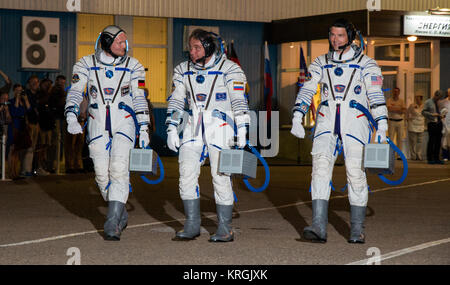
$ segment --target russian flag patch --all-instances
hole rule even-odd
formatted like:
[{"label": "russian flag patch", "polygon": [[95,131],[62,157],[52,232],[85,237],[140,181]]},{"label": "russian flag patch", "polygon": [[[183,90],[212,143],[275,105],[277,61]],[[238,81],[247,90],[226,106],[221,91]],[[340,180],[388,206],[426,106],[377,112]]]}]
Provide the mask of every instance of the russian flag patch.
[{"label": "russian flag patch", "polygon": [[242,82],[233,82],[233,90],[238,91],[244,91],[244,83]]}]

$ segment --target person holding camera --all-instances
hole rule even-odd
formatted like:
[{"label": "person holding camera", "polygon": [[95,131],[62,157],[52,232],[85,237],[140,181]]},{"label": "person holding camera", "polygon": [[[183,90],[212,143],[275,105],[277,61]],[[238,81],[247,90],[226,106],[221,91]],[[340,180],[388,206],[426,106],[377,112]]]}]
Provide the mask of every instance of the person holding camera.
[{"label": "person holding camera", "polygon": [[[8,126],[11,122],[11,116],[9,110],[9,106],[8,108],[9,103],[8,101],[9,97],[8,93],[4,92],[3,92],[1,93],[0,94],[0,133],[2,146],[0,147],[6,147],[7,136],[7,132]],[[0,158],[2,164],[4,163],[3,159]]]},{"label": "person holding camera", "polygon": [[27,150],[24,156],[22,170],[20,175],[27,177],[31,177],[33,169],[33,162],[35,154],[36,147],[39,137],[40,128],[39,127],[38,99],[38,95],[40,80],[36,75],[31,75],[27,81],[27,88],[25,92],[31,107],[27,110],[26,117],[27,127],[30,135],[31,141],[31,146]]},{"label": "person holding camera", "polygon": [[[13,180],[18,177],[17,169],[19,165],[19,157],[24,154],[25,150],[31,147],[31,140],[25,117],[28,110],[30,110],[31,106],[27,96],[21,84],[15,84],[13,87],[14,98],[10,100],[10,111],[12,119],[12,123],[9,128],[10,146],[8,163],[10,171],[10,176]],[[22,162],[22,170],[24,166]]]}]

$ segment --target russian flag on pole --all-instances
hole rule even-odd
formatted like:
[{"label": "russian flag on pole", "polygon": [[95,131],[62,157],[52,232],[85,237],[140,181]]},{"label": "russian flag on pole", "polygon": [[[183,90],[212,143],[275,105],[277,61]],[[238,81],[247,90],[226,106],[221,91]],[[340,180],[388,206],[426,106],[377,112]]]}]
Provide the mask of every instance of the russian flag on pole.
[{"label": "russian flag on pole", "polygon": [[268,49],[267,40],[265,43],[265,50],[264,71],[264,98],[266,107],[267,115],[267,119],[268,121],[271,117],[272,101],[273,89],[272,78],[270,68],[270,61]]}]

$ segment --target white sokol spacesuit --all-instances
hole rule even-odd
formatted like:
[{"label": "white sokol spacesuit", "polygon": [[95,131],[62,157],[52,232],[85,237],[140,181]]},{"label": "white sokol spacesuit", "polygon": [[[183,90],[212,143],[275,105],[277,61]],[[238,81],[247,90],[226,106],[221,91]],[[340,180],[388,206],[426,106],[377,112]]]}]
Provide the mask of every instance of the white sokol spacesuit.
[{"label": "white sokol spacesuit", "polygon": [[[370,142],[370,128],[368,118],[350,103],[355,101],[368,109],[379,126],[377,135],[382,141],[386,141],[387,119],[387,110],[382,89],[382,77],[380,69],[374,60],[363,54],[360,47],[352,44],[347,52],[341,54],[332,50],[327,54],[320,56],[309,66],[310,78],[300,90],[295,101],[293,125],[292,133],[301,138],[304,133],[300,120],[307,112],[317,88],[317,84],[320,84],[321,96],[321,102],[317,110],[316,123],[313,135],[312,160],[313,166],[312,173],[311,192],[313,203],[313,226],[306,228],[304,234],[307,239],[326,241],[326,207],[330,196],[332,173],[335,161],[342,147],[344,155],[348,185],[349,201],[354,215],[359,210],[364,216],[368,198],[368,188],[366,176],[362,166],[363,152],[364,145]],[[354,229],[349,242],[365,242],[361,237],[362,229]],[[303,133],[299,134],[295,129],[301,129]]]},{"label": "white sokol spacesuit", "polygon": [[[229,225],[231,218],[234,197],[232,187],[231,176],[218,173],[218,166],[220,150],[229,149],[235,135],[234,126],[238,135],[238,145],[241,147],[245,146],[246,129],[250,120],[247,100],[244,95],[246,80],[245,75],[239,65],[228,59],[221,52],[212,54],[211,58],[205,65],[195,64],[189,60],[180,64],[174,69],[173,82],[173,91],[169,99],[167,118],[166,123],[168,127],[168,146],[175,151],[179,145],[179,166],[180,176],[179,187],[180,195],[185,207],[185,211],[188,218],[183,231],[177,233],[177,237],[183,239],[191,239],[198,236],[200,228],[199,202],[200,192],[198,181],[200,169],[208,153],[210,161],[216,205],[219,222],[219,229],[216,235],[227,235],[230,230]],[[172,142],[179,139],[176,130],[180,123],[184,125],[182,142]],[[204,31],[202,40],[207,47],[212,41],[212,35]],[[185,101],[189,108],[186,122],[181,122],[184,111]],[[221,218],[230,219],[227,225],[221,224]],[[220,241],[230,241],[229,238]],[[212,241],[217,241],[214,237]]]},{"label": "white sokol spacesuit", "polygon": [[[81,58],[73,67],[72,84],[67,97],[65,111],[68,123],[68,131],[73,134],[81,131],[75,120],[79,113],[79,107],[83,97],[83,92],[86,91],[89,103],[87,111],[88,121],[88,132],[87,141],[89,148],[90,156],[93,160],[95,172],[95,178],[103,198],[109,202],[109,212],[116,204],[123,208],[127,201],[130,187],[128,166],[130,149],[134,147],[137,135],[135,123],[132,115],[122,107],[127,106],[134,111],[140,130],[140,141],[144,141],[145,146],[149,141],[147,131],[149,120],[149,113],[146,99],[143,90],[138,87],[145,83],[145,72],[144,68],[137,59],[126,55],[119,57],[108,56],[105,51],[103,35],[108,34],[109,45],[122,31],[118,26],[109,26],[101,33],[102,49],[96,47],[96,53]],[[116,209],[122,213],[116,214],[122,219],[122,223],[126,222],[126,209]],[[115,234],[113,239],[119,239],[120,232]],[[105,232],[108,236],[107,228],[105,223]]]}]

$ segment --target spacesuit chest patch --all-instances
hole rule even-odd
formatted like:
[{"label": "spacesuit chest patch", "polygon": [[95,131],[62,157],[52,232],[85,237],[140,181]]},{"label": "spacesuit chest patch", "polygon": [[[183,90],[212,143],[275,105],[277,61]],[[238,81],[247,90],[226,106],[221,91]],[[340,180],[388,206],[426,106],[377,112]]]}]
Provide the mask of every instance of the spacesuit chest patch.
[{"label": "spacesuit chest patch", "polygon": [[336,92],[340,93],[344,92],[346,86],[344,85],[335,85],[334,88]]},{"label": "spacesuit chest patch", "polygon": [[104,88],[104,94],[107,95],[113,95],[114,91],[114,88]]},{"label": "spacesuit chest patch", "polygon": [[354,93],[358,95],[361,93],[361,87],[362,86],[358,85],[354,88]]},{"label": "spacesuit chest patch", "polygon": [[227,94],[225,93],[216,93],[216,101],[226,101],[227,97]]},{"label": "spacesuit chest patch", "polygon": [[207,95],[205,94],[199,93],[201,94],[196,94],[196,97],[197,101],[202,102],[204,102],[206,99]]},{"label": "spacesuit chest patch", "polygon": [[105,74],[108,79],[109,77],[109,79],[113,77],[114,75],[113,71],[109,70],[107,70]]},{"label": "spacesuit chest patch", "polygon": [[322,89],[322,93],[326,98],[328,95],[328,88],[327,84],[323,84]]},{"label": "spacesuit chest patch", "polygon": [[341,76],[343,73],[344,72],[342,68],[341,67],[337,67],[334,71],[334,72],[336,76]]},{"label": "spacesuit chest patch", "polygon": [[95,86],[91,86],[89,90],[89,92],[92,98],[95,99],[97,98],[97,95],[98,91],[96,87]]},{"label": "spacesuit chest patch", "polygon": [[125,95],[129,94],[129,85],[127,85],[122,87],[121,88],[121,96],[125,96]]}]

